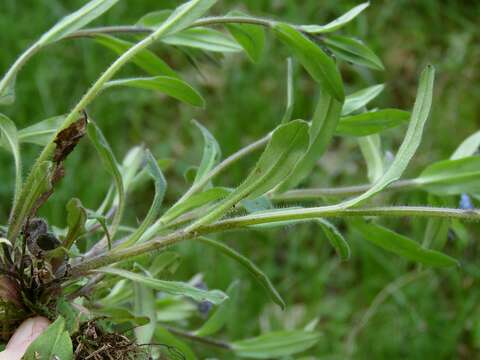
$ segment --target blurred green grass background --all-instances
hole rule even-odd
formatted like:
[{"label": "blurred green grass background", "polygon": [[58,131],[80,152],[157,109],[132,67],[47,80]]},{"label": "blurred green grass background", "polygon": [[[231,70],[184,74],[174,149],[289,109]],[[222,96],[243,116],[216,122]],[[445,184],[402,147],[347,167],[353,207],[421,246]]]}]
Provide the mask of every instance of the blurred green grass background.
[{"label": "blurred green grass background", "polygon": [[[301,327],[317,317],[317,327],[325,336],[312,353],[317,359],[344,358],[346,340],[379,292],[412,268],[408,263],[370,246],[354,233],[345,233],[353,248],[353,258],[345,264],[339,261],[314,225],[301,226],[266,232],[230,233],[223,235],[224,240],[250,257],[269,274],[289,306],[283,313],[270,304],[266,296],[235,263],[197,244],[184,244],[178,247],[184,258],[177,278],[186,279],[202,271],[209,286],[225,289],[235,277],[242,280],[242,293],[235,313],[230,320],[226,337],[235,339],[244,338],[265,330]],[[194,117],[207,126],[216,137],[226,155],[262,136],[280,121],[285,105],[285,52],[270,37],[261,63],[251,64],[244,55],[230,56],[218,62],[205,58],[199,58],[201,73],[193,69],[181,52],[159,45],[153,49],[199,88],[208,101],[206,110],[196,110],[150,92],[117,90],[104,94],[88,111],[104,131],[119,159],[133,146],[144,142],[158,158],[176,159],[166,174],[169,184],[166,201],[172,202],[188,187],[182,172],[199,161],[202,147],[200,136],[189,121]],[[447,158],[462,140],[480,127],[480,29],[480,3],[473,1],[374,1],[362,15],[342,32],[363,38],[384,61],[386,73],[345,68],[343,73],[348,93],[373,84],[386,83],[386,91],[375,101],[375,105],[410,109],[413,103],[419,71],[429,62],[437,67],[434,107],[421,147],[406,176],[414,176],[428,163]],[[471,359],[480,357],[480,327],[478,245],[478,224],[467,224],[464,238],[450,238],[447,251],[461,260],[463,269],[434,271],[389,295],[358,334],[354,359]],[[33,58],[18,78],[17,103],[4,111],[21,127],[68,111],[89,85],[114,58],[113,54],[89,40],[75,40],[52,46]],[[4,71],[24,49],[61,17],[82,5],[83,0],[1,0],[0,5],[0,71]],[[59,189],[41,212],[57,227],[65,224],[65,204],[71,196],[80,197],[86,206],[95,207],[101,202],[110,180],[86,140],[67,161],[67,174]],[[312,0],[235,1],[227,0],[214,7],[218,14],[236,7],[251,13],[298,23],[325,23],[359,3],[354,1]],[[314,187],[366,183],[366,170],[354,141],[336,141],[307,183]],[[178,1],[124,0],[94,24],[100,25],[131,24],[148,11],[177,6]],[[316,88],[297,66],[294,117],[308,118],[314,105]],[[12,194],[12,163],[5,152],[0,154],[0,215],[5,223]],[[137,192],[129,199],[128,212],[132,223],[142,218],[148,208],[153,189]],[[420,241],[424,235],[426,220],[388,222],[410,237]],[[249,166],[256,160],[252,156],[217,179],[226,185],[236,185],[243,179]],[[382,201],[403,204],[425,203],[427,197],[420,192],[409,196],[380,197]],[[385,145],[395,151],[405,128],[386,132]],[[23,147],[26,169],[38,152],[38,146]],[[136,74],[136,68],[128,65],[123,73]],[[228,358],[220,352],[217,358]]]}]

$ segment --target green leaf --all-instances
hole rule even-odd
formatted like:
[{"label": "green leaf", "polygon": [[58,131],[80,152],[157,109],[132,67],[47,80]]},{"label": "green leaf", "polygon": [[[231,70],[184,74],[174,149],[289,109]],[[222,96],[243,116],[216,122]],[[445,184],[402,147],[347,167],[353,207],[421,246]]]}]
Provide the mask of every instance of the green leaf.
[{"label": "green leaf", "polygon": [[[259,61],[261,57],[264,48],[265,42],[265,33],[262,27],[260,26],[248,24],[232,24],[234,23],[225,25],[230,33],[245,51],[251,61],[255,63]],[[239,11],[234,11],[227,14],[230,16],[248,16],[244,13]]]},{"label": "green leaf", "polygon": [[48,328],[31,343],[22,359],[28,360],[47,359],[52,359],[57,358],[63,360],[69,360],[73,359],[73,346],[69,335],[65,328],[65,321],[60,315]]},{"label": "green leaf", "polygon": [[415,183],[422,187],[426,191],[439,195],[456,195],[464,193],[473,193],[480,192],[480,156],[470,156],[454,160],[443,160],[430,165],[415,179]]},{"label": "green leaf", "polygon": [[384,163],[381,151],[381,140],[379,134],[375,134],[370,136],[360,137],[359,136],[358,140],[362,154],[365,159],[367,165],[368,173],[368,177],[371,183],[373,183],[379,179],[383,175],[384,171]]},{"label": "green leaf", "polygon": [[45,193],[51,189],[51,175],[52,162],[48,161],[43,161],[30,175],[29,192],[22,191],[20,196],[16,204],[14,215],[12,216],[11,223],[8,229],[8,237],[14,245],[16,236],[11,236],[18,231],[22,225],[23,220],[30,214],[38,199]]},{"label": "green leaf", "polygon": [[166,43],[170,45],[189,47],[207,51],[226,53],[233,52],[238,52],[243,49],[232,39],[226,34],[217,30],[201,27],[197,27],[195,28],[187,29],[173,35],[162,38],[162,42]]},{"label": "green leaf", "polygon": [[205,102],[200,93],[184,81],[173,77],[163,76],[154,76],[156,77],[142,78],[134,78],[115,80],[107,82],[103,87],[106,88],[117,86],[123,86],[159,91],[167,95],[194,106],[201,107],[205,107]]},{"label": "green leaf", "polygon": [[377,85],[371,86],[351,94],[346,97],[345,102],[342,109],[342,116],[348,115],[351,113],[364,107],[371,101],[375,98],[382,92],[384,88],[384,84],[379,84]]},{"label": "green leaf", "polygon": [[281,310],[285,310],[286,306],[284,301],[266,274],[259,268],[249,259],[223,243],[201,236],[196,239],[196,240],[215,248],[227,256],[233,259],[243,266],[256,281],[266,290],[273,302],[280,306]]},{"label": "green leaf", "polygon": [[398,180],[403,173],[417,149],[421,141],[424,127],[429,115],[433,96],[433,87],[435,70],[430,64],[422,73],[416,99],[411,115],[408,128],[404,139],[400,147],[394,160],[388,169],[373,185],[368,191],[354,198],[333,206],[333,208],[346,208],[354,206],[371,197],[382,190],[392,182]]},{"label": "green leaf", "polygon": [[239,341],[232,342],[232,348],[235,354],[240,357],[245,357],[257,359],[264,359],[279,358],[285,356],[293,355],[304,351],[312,347],[320,340],[321,334],[316,332],[312,332],[297,330],[293,330],[289,331],[281,331],[268,333],[257,337]]},{"label": "green leaf", "polygon": [[100,129],[93,121],[90,121],[87,128],[87,133],[102,161],[106,169],[113,178],[118,196],[118,206],[111,224],[110,237],[114,237],[122,219],[125,206],[126,198],[124,184],[120,168],[111,148]]},{"label": "green leaf", "polygon": [[305,25],[301,26],[301,30],[313,34],[318,34],[331,32],[335,31],[344,26],[350,22],[354,19],[370,5],[369,1],[356,6],[350,10],[346,13],[336,19],[325,25]]},{"label": "green leaf", "polygon": [[188,27],[196,20],[205,14],[218,0],[191,0],[177,7],[165,21],[161,23],[158,27],[163,29],[163,36],[171,34],[177,33]]},{"label": "green leaf", "polygon": [[68,231],[66,236],[63,242],[65,248],[68,249],[72,246],[77,238],[85,233],[86,229],[85,226],[87,219],[87,214],[80,200],[76,198],[72,198],[67,204],[66,208],[67,210],[67,219]]},{"label": "green leaf", "polygon": [[442,253],[424,248],[418,243],[402,235],[396,233],[386,228],[379,225],[366,223],[365,221],[355,221],[354,224],[355,228],[361,232],[364,238],[379,247],[412,261],[418,262],[428,266],[441,267],[459,266],[458,261]]},{"label": "green leaf", "polygon": [[324,153],[331,141],[339,120],[342,104],[337,101],[328,94],[322,91],[320,94],[319,99],[312,121],[309,131],[309,146],[306,152],[296,166],[287,179],[279,185],[276,191],[280,193],[296,186],[305,178],[309,175],[317,162]]},{"label": "green leaf", "polygon": [[113,322],[117,324],[128,322],[133,324],[137,326],[143,326],[150,323],[149,317],[145,316],[136,316],[134,315],[124,307],[119,307],[103,306],[98,309],[90,309],[95,316],[99,316],[106,317]]},{"label": "green leaf", "polygon": [[410,113],[406,111],[395,109],[382,109],[382,110],[367,112],[361,114],[342,117],[338,123],[336,130],[336,135],[351,136],[365,136],[381,132],[408,122],[410,117]]},{"label": "green leaf", "polygon": [[156,343],[163,344],[168,348],[163,352],[173,360],[198,360],[191,348],[186,344],[178,339],[167,330],[161,326],[157,326],[154,336]]},{"label": "green leaf", "polygon": [[241,206],[245,208],[245,209],[248,213],[252,213],[273,209],[273,205],[269,198],[265,195],[263,195],[255,199],[247,199],[243,200],[240,202]]},{"label": "green leaf", "polygon": [[210,223],[222,217],[233,206],[243,199],[254,199],[264,194],[273,188],[287,177],[303,154],[308,144],[308,124],[304,121],[300,120],[296,120],[279,126],[273,131],[271,139],[256,165],[243,183],[239,186],[228,196],[211,212],[198,220],[189,226],[185,231],[191,231],[199,226]]},{"label": "green leaf", "polygon": [[202,159],[195,176],[194,183],[200,182],[219,161],[221,157],[221,151],[220,147],[218,143],[212,134],[205,127],[195,120],[193,122],[200,130],[203,136],[204,140],[204,147]]},{"label": "green leaf", "polygon": [[342,260],[349,260],[351,253],[350,247],[347,242],[342,235],[333,224],[323,219],[318,219],[318,223],[330,243]]},{"label": "green leaf", "polygon": [[376,54],[361,41],[353,38],[336,35],[330,35],[323,40],[329,49],[340,59],[362,66],[381,71],[385,70],[381,60]]},{"label": "green leaf", "polygon": [[44,146],[51,142],[52,139],[64,121],[65,117],[64,114],[59,116],[52,117],[36,123],[28,127],[22,129],[18,132],[18,136],[20,143],[30,143],[39,145]]},{"label": "green leaf", "polygon": [[164,10],[154,11],[147,14],[143,16],[137,21],[136,25],[148,28],[157,28],[172,14],[173,10],[167,9]]},{"label": "green leaf", "polygon": [[[175,78],[179,78],[176,72],[166,63],[154,53],[148,49],[144,49],[136,54],[131,60],[132,62],[152,76],[160,75],[164,75]],[[132,47],[134,43],[119,39],[112,36],[102,35],[97,35],[94,39],[99,44],[115,52],[116,54],[121,55]]]},{"label": "green leaf", "polygon": [[151,178],[147,167],[144,166],[146,157],[146,151],[143,145],[141,146],[136,146],[130,149],[127,153],[122,161],[121,168],[122,179],[123,179],[125,189],[130,191],[135,178],[140,175],[140,172],[145,172],[146,178],[147,180]]},{"label": "green leaf", "polygon": [[237,280],[232,283],[229,287],[226,292],[229,298],[220,305],[218,307],[205,323],[197,330],[193,333],[197,336],[204,337],[213,335],[223,328],[225,324],[232,315],[235,310],[235,303],[237,298],[240,291],[239,281]]},{"label": "green leaf", "polygon": [[478,150],[480,145],[480,131],[477,131],[462,142],[452,155],[450,158],[452,160],[456,160],[465,157],[471,156],[475,154]]},{"label": "green leaf", "polygon": [[80,29],[100,16],[116,4],[120,0],[92,0],[78,10],[62,19],[39,39],[38,43],[42,45],[48,44],[59,40]]},{"label": "green leaf", "polygon": [[14,159],[15,167],[15,186],[14,205],[18,201],[18,197],[20,196],[22,188],[22,169],[20,149],[17,129],[13,121],[4,115],[0,113],[0,142],[5,144],[6,149],[12,153]]},{"label": "green leaf", "polygon": [[294,108],[294,90],[293,67],[293,60],[289,57],[287,60],[287,96],[286,107],[285,112],[282,118],[281,124],[285,123],[291,120],[292,115]]},{"label": "green leaf", "polygon": [[200,289],[183,282],[167,281],[156,279],[132,272],[120,269],[112,268],[104,268],[96,270],[96,272],[109,274],[122,277],[144,285],[156,290],[165,292],[169,294],[189,297],[197,301],[209,301],[215,304],[219,304],[228,298],[222,291],[216,290],[212,290],[208,291]]},{"label": "green leaf", "polygon": [[314,80],[322,85],[322,89],[326,91],[339,102],[343,102],[345,97],[344,92],[343,85],[340,73],[333,59],[323,52],[323,50],[305,36],[291,26],[286,24],[279,23],[274,25],[273,29],[276,36],[288,47],[295,57],[307,71]]},{"label": "green leaf", "polygon": [[149,268],[149,272],[155,277],[164,273],[164,272],[168,272],[170,275],[174,273],[178,267],[181,261],[181,256],[177,253],[169,251],[165,251],[155,256],[155,258]]},{"label": "green leaf", "polygon": [[140,240],[145,231],[150,227],[157,218],[160,212],[167,186],[167,183],[162,172],[158,166],[157,162],[149,150],[146,150],[146,167],[149,174],[154,181],[155,189],[155,195],[149,210],[145,218],[140,225],[127,240],[117,247],[120,248],[126,248],[136,243]]},{"label": "green leaf", "polygon": [[176,218],[184,213],[207,204],[211,202],[217,201],[223,199],[233,191],[226,188],[219,187],[215,187],[193,195],[184,201],[179,203],[175,205],[171,208],[162,216],[162,220],[166,223],[169,223],[171,220]]},{"label": "green leaf", "polygon": [[15,90],[16,74],[15,74],[8,83],[6,83],[4,87],[0,89],[0,105],[4,106],[13,104],[15,101]]},{"label": "green leaf", "polygon": [[134,282],[134,312],[137,317],[146,317],[149,319],[149,323],[134,329],[136,339],[138,344],[149,344],[153,337],[157,323],[157,319],[155,297],[155,292],[150,288],[140,283]]}]

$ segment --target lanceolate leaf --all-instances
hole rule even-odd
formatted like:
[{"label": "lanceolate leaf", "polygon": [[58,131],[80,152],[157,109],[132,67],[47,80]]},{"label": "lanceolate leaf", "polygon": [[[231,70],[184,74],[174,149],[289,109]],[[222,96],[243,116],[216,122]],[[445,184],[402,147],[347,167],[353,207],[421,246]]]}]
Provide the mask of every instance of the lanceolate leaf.
[{"label": "lanceolate leaf", "polygon": [[183,80],[176,78],[165,76],[155,76],[157,77],[143,78],[133,78],[109,81],[105,84],[105,88],[117,86],[123,86],[159,91],[167,95],[189,104],[200,107],[204,107],[205,102],[201,95],[196,90]]},{"label": "lanceolate leaf", "polygon": [[157,162],[150,151],[146,150],[146,167],[149,174],[153,180],[155,185],[155,194],[150,208],[145,218],[140,225],[128,239],[118,247],[121,248],[128,247],[136,243],[142,236],[148,228],[157,218],[161,208],[166,190],[167,184],[162,172],[158,166]]},{"label": "lanceolate leaf", "polygon": [[424,248],[418,243],[402,235],[396,233],[384,227],[374,224],[369,224],[363,221],[356,221],[354,224],[355,228],[360,231],[365,239],[386,250],[410,260],[430,266],[441,267],[448,267],[458,265],[458,262],[454,259],[442,253]]},{"label": "lanceolate leaf", "polygon": [[148,287],[159,291],[163,291],[170,294],[175,295],[187,296],[197,301],[209,301],[215,304],[219,304],[228,298],[222,291],[216,290],[212,290],[208,291],[200,289],[183,282],[167,281],[156,279],[132,272],[120,269],[112,268],[103,268],[95,271],[122,277],[142,284]]},{"label": "lanceolate leaf", "polygon": [[161,23],[158,27],[159,29],[161,27],[164,31],[163,36],[171,34],[177,33],[191,25],[192,23],[206,13],[218,0],[191,0],[181,5],[173,11],[169,17],[165,21]]},{"label": "lanceolate leaf", "polygon": [[342,260],[349,260],[351,252],[350,247],[342,235],[333,224],[323,219],[318,219],[318,223],[320,226],[323,232],[332,246],[336,251]]},{"label": "lanceolate leaf", "polygon": [[67,16],[61,20],[52,28],[40,38],[39,43],[43,45],[57,41],[80,29],[103,14],[120,0],[92,0],[75,12]]},{"label": "lanceolate leaf", "polygon": [[200,130],[203,136],[204,140],[204,147],[202,159],[195,176],[194,183],[201,181],[216,164],[217,164],[221,157],[221,152],[220,147],[218,143],[211,133],[205,127],[195,120],[192,121]]},{"label": "lanceolate leaf", "polygon": [[377,180],[369,190],[362,194],[352,199],[333,206],[335,208],[346,208],[354,206],[371,197],[382,190],[392,182],[400,178],[417,149],[420,143],[423,132],[424,126],[428,118],[432,101],[433,93],[434,71],[433,66],[429,65],[422,73],[415,103],[410,119],[409,125],[404,139],[393,162],[383,176]]},{"label": "lanceolate leaf", "polygon": [[159,324],[155,331],[154,340],[155,338],[156,343],[163,344],[169,346],[167,353],[170,357],[176,360],[176,358],[180,360],[196,360],[198,359],[192,350],[185,342],[181,341],[167,330],[161,326]]},{"label": "lanceolate leaf", "polygon": [[238,341],[232,343],[232,348],[236,356],[257,359],[265,359],[280,358],[302,352],[312,347],[319,341],[321,334],[314,332],[295,330],[272,332],[254,338]]},{"label": "lanceolate leaf", "polygon": [[465,157],[471,156],[477,153],[479,149],[480,145],[480,131],[473,134],[463,141],[455,151],[450,158],[452,160],[456,160]]},{"label": "lanceolate leaf", "polygon": [[286,83],[287,83],[286,109],[281,122],[282,124],[291,120],[292,115],[294,108],[294,90],[293,67],[293,59],[289,57],[287,60],[287,79]]},{"label": "lanceolate leaf", "polygon": [[302,31],[313,34],[316,34],[332,32],[344,26],[354,19],[364,10],[369,6],[369,2],[366,2],[356,6],[338,18],[329,23],[325,25],[307,25],[301,26]]},{"label": "lanceolate leaf", "polygon": [[384,171],[384,161],[381,150],[381,137],[377,134],[368,136],[360,137],[359,136],[358,140],[362,154],[365,159],[367,165],[368,173],[368,177],[371,183],[373,183],[379,179],[383,175]]},{"label": "lanceolate leaf", "polygon": [[382,92],[384,88],[383,83],[378,85],[374,85],[351,94],[346,97],[345,102],[342,109],[342,116],[349,115],[349,114],[366,106],[369,102],[375,98]]},{"label": "lanceolate leaf", "polygon": [[16,203],[21,192],[22,184],[22,168],[20,150],[17,130],[15,124],[8,118],[2,114],[0,114],[0,140],[3,145],[12,153],[14,159],[15,167],[15,194],[14,203]]},{"label": "lanceolate leaf", "polygon": [[309,131],[309,145],[308,149],[302,158],[296,165],[294,169],[286,180],[280,184],[276,190],[278,192],[283,192],[298,185],[312,170],[317,162],[326,150],[332,138],[338,123],[342,107],[342,103],[338,102],[327,93],[322,91],[315,111]]},{"label": "lanceolate leaf", "polygon": [[343,102],[345,97],[344,92],[343,85],[340,73],[333,59],[323,52],[321,48],[291,26],[286,24],[278,23],[273,27],[275,34],[290,50],[315,81],[321,84],[323,89],[339,102]]},{"label": "lanceolate leaf", "polygon": [[19,131],[18,136],[20,143],[31,143],[43,146],[47,145],[50,142],[57,131],[64,122],[65,116],[64,115],[52,117],[36,123]]},{"label": "lanceolate leaf", "polygon": [[79,199],[73,197],[67,204],[67,219],[68,231],[64,241],[63,245],[67,250],[71,247],[76,239],[80,236],[86,232],[85,225],[87,218],[87,214]]},{"label": "lanceolate leaf", "polygon": [[[0,89],[0,105],[10,105],[14,103],[15,101],[15,89],[16,73],[11,80],[2,87]],[[0,84],[2,84],[1,81]]]},{"label": "lanceolate leaf", "polygon": [[162,42],[172,45],[189,47],[209,51],[225,53],[242,51],[242,48],[232,39],[226,34],[217,30],[211,29],[209,28],[197,27],[195,28],[187,29],[173,35],[162,38]]},{"label": "lanceolate leaf", "polygon": [[138,344],[146,344],[150,343],[154,334],[157,323],[157,314],[155,306],[156,297],[155,296],[154,290],[140,283],[135,282],[133,285],[134,289],[134,312],[137,317],[146,317],[149,319],[149,323],[134,329],[136,339]]},{"label": "lanceolate leaf", "polygon": [[308,144],[308,124],[301,120],[297,120],[281,125],[274,130],[272,137],[265,150],[254,168],[244,182],[238,187],[220,204],[212,212],[201,218],[187,228],[189,232],[201,225],[207,224],[212,222],[223,216],[233,206],[243,199],[254,199],[266,193],[287,177],[303,154]]},{"label": "lanceolate leaf", "polygon": [[480,191],[480,156],[471,156],[453,160],[445,160],[429,165],[415,180],[416,183],[429,192],[440,195],[456,195],[464,193],[475,193]]},{"label": "lanceolate leaf", "polygon": [[163,10],[155,11],[146,14],[139,19],[136,25],[145,27],[150,28],[157,28],[171,15],[173,11],[168,9]]},{"label": "lanceolate leaf", "polygon": [[18,200],[8,230],[8,234],[7,238],[15,244],[15,239],[20,226],[22,226],[21,221],[29,215],[40,196],[51,189],[51,171],[52,163],[49,161],[44,161],[30,175],[31,179],[28,193],[23,190]]},{"label": "lanceolate leaf", "polygon": [[113,177],[118,196],[118,205],[111,225],[110,236],[113,238],[120,224],[121,219],[122,219],[125,206],[126,197],[124,185],[119,165],[107,141],[98,126],[94,122],[90,121],[87,130],[88,135],[107,170],[111,175]]},{"label": "lanceolate leaf", "polygon": [[196,240],[213,247],[229,257],[235,260],[245,268],[252,276],[267,292],[271,298],[273,302],[280,306],[283,311],[286,307],[286,304],[278,292],[275,288],[266,274],[260,269],[250,260],[244,256],[233,249],[222,243],[205,237],[200,237]]},{"label": "lanceolate leaf", "polygon": [[[136,54],[131,60],[132,62],[152,76],[163,75],[176,78],[179,77],[175,71],[171,69],[171,67],[155,54],[149,50],[145,49]],[[134,45],[134,44],[127,41],[116,38],[112,36],[102,35],[98,35],[94,38],[97,43],[110,49],[120,56]]]},{"label": "lanceolate leaf", "polygon": [[60,315],[48,328],[31,343],[22,359],[28,360],[47,359],[53,359],[57,358],[63,360],[69,360],[73,359],[73,348],[71,339],[65,328],[65,319]]},{"label": "lanceolate leaf", "polygon": [[383,71],[384,67],[381,61],[376,54],[361,41],[353,38],[336,35],[331,35],[324,38],[325,43],[334,54],[341,59],[361,66],[365,66],[373,69]]},{"label": "lanceolate leaf", "polygon": [[408,122],[410,117],[410,113],[406,111],[395,109],[382,109],[382,110],[367,112],[361,114],[342,117],[338,123],[336,130],[337,135],[361,136],[365,136],[381,132]]},{"label": "lanceolate leaf", "polygon": [[[262,54],[264,46],[265,40],[265,33],[262,27],[254,25],[248,24],[228,24],[227,28],[231,34],[235,39],[242,47],[245,51],[250,59],[254,62],[258,62]],[[229,15],[234,16],[248,16],[240,11],[234,11],[229,13]]]},{"label": "lanceolate leaf", "polygon": [[193,209],[197,208],[212,202],[218,201],[224,198],[232,192],[232,190],[225,188],[218,187],[214,187],[197,194],[193,195],[184,201],[174,206],[170,209],[162,216],[162,220],[166,223],[170,222],[172,219],[176,218],[182,214]]}]

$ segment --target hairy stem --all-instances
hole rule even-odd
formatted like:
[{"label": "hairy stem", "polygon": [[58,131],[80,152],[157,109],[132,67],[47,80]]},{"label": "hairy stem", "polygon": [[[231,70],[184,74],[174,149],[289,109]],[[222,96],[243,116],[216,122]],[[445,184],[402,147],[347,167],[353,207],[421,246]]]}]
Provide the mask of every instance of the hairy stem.
[{"label": "hairy stem", "polygon": [[[267,27],[272,27],[276,21],[256,17],[236,16],[215,16],[213,17],[208,17],[200,19],[191,24],[188,28],[234,23],[240,23],[257,25]],[[123,26],[114,26],[100,27],[80,30],[71,34],[64,39],[90,37],[101,34],[141,33],[147,34],[152,32],[156,29],[147,27],[135,25],[127,25]]]},{"label": "hairy stem", "polygon": [[84,275],[92,270],[147,253],[162,250],[181,241],[195,238],[199,236],[223,231],[241,229],[252,225],[271,224],[288,221],[307,221],[319,218],[334,217],[382,216],[387,217],[424,217],[451,218],[469,221],[480,221],[480,211],[449,208],[414,206],[387,206],[385,207],[376,207],[349,209],[333,209],[329,207],[322,207],[304,208],[256,214],[231,218],[208,225],[199,227],[192,232],[187,232],[180,230],[164,236],[158,236],[144,243],[120,250],[113,250],[85,261],[72,267],[70,274],[71,278]]}]

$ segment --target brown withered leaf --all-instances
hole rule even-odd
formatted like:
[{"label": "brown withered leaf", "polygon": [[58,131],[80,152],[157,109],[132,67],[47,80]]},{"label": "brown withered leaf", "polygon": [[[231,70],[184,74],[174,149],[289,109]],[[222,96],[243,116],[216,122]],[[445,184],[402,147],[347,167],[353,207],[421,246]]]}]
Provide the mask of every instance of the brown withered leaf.
[{"label": "brown withered leaf", "polygon": [[78,143],[83,136],[85,135],[88,118],[86,112],[83,113],[79,120],[78,120],[66,128],[60,131],[54,141],[56,148],[53,156],[53,160],[55,163],[59,163],[65,160],[66,157],[71,153]]}]

